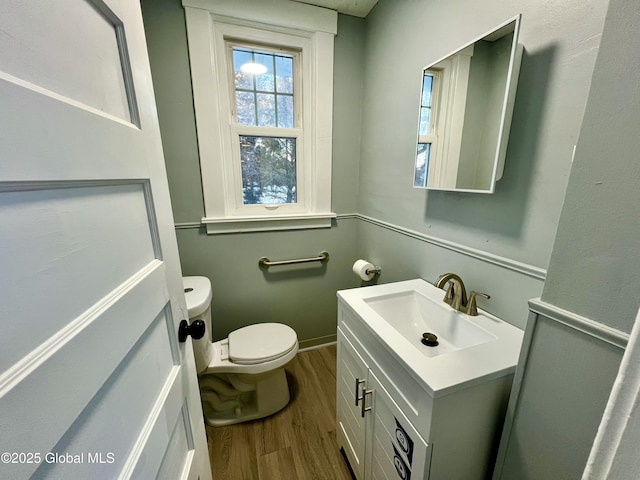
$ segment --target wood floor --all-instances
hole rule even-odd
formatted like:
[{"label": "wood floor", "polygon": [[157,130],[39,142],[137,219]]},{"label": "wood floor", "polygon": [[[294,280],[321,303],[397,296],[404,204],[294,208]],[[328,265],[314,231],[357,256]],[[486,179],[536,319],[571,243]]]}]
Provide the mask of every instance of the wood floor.
[{"label": "wood floor", "polygon": [[214,480],[305,480],[309,479],[328,480],[351,480],[352,476],[336,442],[335,400],[336,345],[300,353],[286,367],[292,397],[288,406],[280,412],[265,419],[217,428],[207,427],[208,444]]}]

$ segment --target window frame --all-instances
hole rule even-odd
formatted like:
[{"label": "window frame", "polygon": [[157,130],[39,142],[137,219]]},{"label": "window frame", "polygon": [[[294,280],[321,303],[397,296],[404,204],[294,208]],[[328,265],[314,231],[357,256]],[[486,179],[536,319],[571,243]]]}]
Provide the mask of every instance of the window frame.
[{"label": "window frame", "polygon": [[[201,221],[209,234],[330,227],[336,215],[331,210],[331,172],[333,81],[333,43],[337,28],[337,15],[332,11],[294,2],[284,2],[266,5],[258,0],[245,0],[239,3],[232,0],[183,0],[186,17],[204,200],[205,214]],[[269,49],[299,52],[299,94],[303,98],[296,110],[294,128],[244,126],[235,121],[235,87],[231,80],[233,67],[230,56],[231,44],[249,44]],[[239,135],[256,135],[259,131],[268,136],[296,138],[296,160],[297,180],[295,204],[266,204],[244,205],[243,200],[239,142],[233,140]]]},{"label": "window frame", "polygon": [[[236,91],[233,79],[232,46],[241,44],[246,46],[250,45],[256,47],[260,46],[267,50],[275,51],[279,46],[252,43],[237,40],[232,36],[238,32],[233,29],[230,37],[225,36],[225,40],[227,85],[229,92],[228,102],[229,136],[221,140],[230,142],[224,146],[226,152],[230,152],[231,156],[223,159],[227,171],[226,178],[231,179],[228,183],[227,188],[230,193],[227,212],[235,216],[271,216],[276,210],[278,214],[305,213],[311,200],[307,194],[310,188],[306,175],[305,163],[310,152],[305,144],[304,125],[310,122],[309,116],[305,117],[305,97],[304,92],[300,91],[306,75],[301,64],[301,52],[296,52],[297,57],[297,66],[294,62],[294,128],[254,126],[237,123],[237,117],[235,95]],[[296,139],[296,202],[289,204],[244,204],[243,193],[240,148],[240,144],[238,140],[241,135],[269,137],[283,137]],[[304,47],[304,42],[300,42],[295,49]],[[281,48],[286,51],[291,51],[295,48]],[[287,40],[287,38],[278,36],[278,40]],[[226,88],[221,83],[220,88]],[[292,43],[297,41],[289,39]],[[222,34],[228,29],[223,29]]]}]

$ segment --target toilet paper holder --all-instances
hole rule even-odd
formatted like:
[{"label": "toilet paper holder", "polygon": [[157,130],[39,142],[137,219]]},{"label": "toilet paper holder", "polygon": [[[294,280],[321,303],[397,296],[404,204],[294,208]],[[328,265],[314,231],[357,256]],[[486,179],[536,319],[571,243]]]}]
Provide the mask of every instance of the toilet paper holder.
[{"label": "toilet paper holder", "polygon": [[367,273],[365,274],[372,274],[377,275],[381,273],[381,268],[376,266],[373,267],[375,268],[367,268],[365,272]]},{"label": "toilet paper holder", "polygon": [[353,273],[357,275],[361,280],[365,281],[369,281],[373,280],[373,278],[381,273],[381,268],[366,260],[362,259],[358,259],[353,265],[352,269]]}]

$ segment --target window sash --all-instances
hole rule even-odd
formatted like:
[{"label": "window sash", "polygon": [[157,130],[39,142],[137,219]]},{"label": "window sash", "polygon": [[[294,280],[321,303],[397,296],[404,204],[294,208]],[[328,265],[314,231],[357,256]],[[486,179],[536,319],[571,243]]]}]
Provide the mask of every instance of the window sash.
[{"label": "window sash", "polygon": [[[263,50],[267,53],[277,54],[279,52],[289,55],[293,58],[293,101],[294,111],[293,116],[294,124],[294,128],[303,128],[303,106],[302,75],[301,58],[302,54],[301,50],[288,49],[271,45],[245,42],[225,38],[226,56],[226,64],[227,80],[230,93],[229,102],[231,121],[234,124],[238,124],[238,116],[236,98],[236,92],[249,92],[253,93],[254,90],[236,89],[235,82],[233,56],[233,47],[245,48],[252,50]],[[274,86],[274,92],[261,91],[256,89],[256,93],[274,94],[276,101],[278,96],[289,96],[289,94],[284,94],[276,92]],[[276,127],[274,128],[285,128],[287,127]]]},{"label": "window sash", "polygon": [[[308,210],[306,172],[305,163],[300,161],[304,147],[303,129],[295,128],[259,127],[234,124],[231,127],[232,161],[226,163],[228,176],[233,179],[231,194],[234,200],[234,205],[229,213],[233,215],[248,215],[255,216],[272,214],[276,212],[280,214],[291,213],[300,213]],[[251,136],[295,138],[296,142],[296,202],[287,204],[244,204],[244,194],[243,190],[240,143],[240,136]]]}]

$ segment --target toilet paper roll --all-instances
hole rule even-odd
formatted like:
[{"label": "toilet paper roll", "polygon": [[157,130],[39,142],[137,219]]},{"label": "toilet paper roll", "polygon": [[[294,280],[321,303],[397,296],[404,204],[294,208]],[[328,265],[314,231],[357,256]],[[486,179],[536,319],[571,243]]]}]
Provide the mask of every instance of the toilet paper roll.
[{"label": "toilet paper roll", "polygon": [[362,259],[358,259],[354,264],[352,268],[353,272],[357,275],[363,280],[367,281],[372,279],[375,275],[376,267],[372,264]]}]

